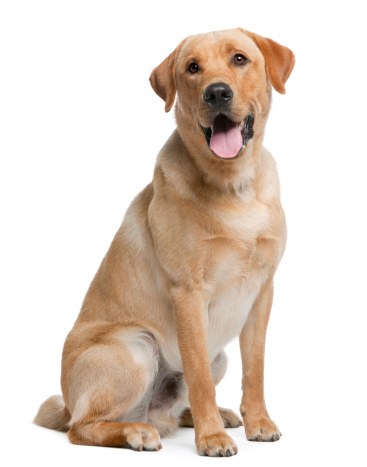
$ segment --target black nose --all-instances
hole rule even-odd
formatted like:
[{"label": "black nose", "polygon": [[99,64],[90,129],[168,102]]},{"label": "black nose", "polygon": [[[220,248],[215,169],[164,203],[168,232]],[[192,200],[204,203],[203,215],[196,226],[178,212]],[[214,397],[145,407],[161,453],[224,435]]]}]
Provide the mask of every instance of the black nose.
[{"label": "black nose", "polygon": [[218,108],[222,107],[228,103],[232,99],[233,95],[233,91],[231,89],[227,84],[223,83],[213,83],[206,88],[204,92],[204,100],[208,103],[214,107]]}]

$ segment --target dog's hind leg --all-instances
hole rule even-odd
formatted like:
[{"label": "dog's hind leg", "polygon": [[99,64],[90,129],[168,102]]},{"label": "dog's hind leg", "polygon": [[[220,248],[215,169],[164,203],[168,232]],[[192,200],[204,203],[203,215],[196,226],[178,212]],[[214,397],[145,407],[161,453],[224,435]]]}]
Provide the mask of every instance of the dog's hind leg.
[{"label": "dog's hind leg", "polygon": [[70,441],[74,444],[88,445],[108,447],[123,447],[141,451],[143,450],[154,451],[159,451],[162,447],[159,434],[156,429],[144,423],[126,423],[99,421],[95,419],[74,423],[68,433]]},{"label": "dog's hind leg", "polygon": [[[65,345],[64,358],[64,377],[63,386],[66,403],[71,415],[68,434],[70,441],[75,444],[117,447],[130,447],[137,450],[159,450],[161,446],[159,432],[147,424],[149,405],[155,377],[158,369],[159,348],[152,334],[138,327],[120,327],[105,325],[88,325],[88,329],[76,332],[74,337],[72,332]],[[69,369],[67,360],[74,352],[74,345],[78,345],[78,341],[88,345],[77,357]]]}]

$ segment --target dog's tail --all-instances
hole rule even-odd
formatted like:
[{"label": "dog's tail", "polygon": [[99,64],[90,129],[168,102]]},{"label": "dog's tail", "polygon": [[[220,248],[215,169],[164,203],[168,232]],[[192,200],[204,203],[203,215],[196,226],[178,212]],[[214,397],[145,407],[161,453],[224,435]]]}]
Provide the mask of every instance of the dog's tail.
[{"label": "dog's tail", "polygon": [[54,395],[49,398],[41,405],[35,418],[34,423],[40,426],[55,430],[67,432],[69,428],[68,423],[71,418],[70,413],[66,407],[62,396]]}]

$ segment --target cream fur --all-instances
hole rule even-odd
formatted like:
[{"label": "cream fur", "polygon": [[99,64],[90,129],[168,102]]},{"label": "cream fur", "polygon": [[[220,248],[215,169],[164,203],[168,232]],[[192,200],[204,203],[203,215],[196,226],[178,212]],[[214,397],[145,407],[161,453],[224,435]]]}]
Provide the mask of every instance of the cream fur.
[{"label": "cream fur", "polygon": [[[240,335],[243,370],[243,396],[240,408],[248,439],[269,441],[279,439],[280,432],[267,413],[263,391],[263,362],[266,330],[272,302],[273,277],[284,251],[286,240],[285,218],[280,201],[279,181],[275,163],[270,153],[262,146],[263,134],[271,103],[271,85],[281,93],[294,64],[294,56],[290,50],[270,40],[240,29],[188,37],[152,72],[151,81],[154,90],[165,102],[167,112],[172,106],[177,92],[176,115],[177,127],[158,155],[153,180],[133,201],[87,293],[79,316],[65,343],[62,366],[62,383],[63,399],[52,397],[42,405],[35,420],[39,425],[66,430],[72,443],[105,446],[123,446],[135,449],[160,450],[160,436],[171,436],[179,424],[195,425],[196,446],[200,455],[220,456],[237,454],[237,446],[224,430],[224,426],[237,426],[242,423],[233,412],[216,407],[215,386],[224,375],[227,362],[223,349],[230,340]],[[254,136],[233,160],[220,159],[208,147],[200,126],[209,126],[213,119],[213,110],[203,98],[205,87],[214,82],[227,82],[235,92],[230,108],[232,121],[241,122],[250,112],[255,115]],[[233,55],[240,52],[248,58],[247,66],[240,68],[233,65]],[[187,66],[193,59],[198,63],[201,71],[194,76],[187,73]]]}]

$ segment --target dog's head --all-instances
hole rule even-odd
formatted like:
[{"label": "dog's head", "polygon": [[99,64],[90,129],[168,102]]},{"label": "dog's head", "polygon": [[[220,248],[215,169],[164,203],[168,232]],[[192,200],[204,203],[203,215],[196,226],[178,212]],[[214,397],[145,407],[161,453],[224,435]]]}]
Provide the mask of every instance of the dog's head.
[{"label": "dog's head", "polygon": [[176,117],[181,134],[185,135],[185,142],[197,150],[205,148],[206,157],[227,160],[236,159],[243,155],[248,142],[258,135],[261,139],[270,106],[271,94],[271,85],[280,93],[285,94],[285,84],[294,66],[295,60],[293,53],[287,48],[271,40],[241,29],[236,29],[187,37],[158,67],[153,70],[149,80],[154,90],[165,102],[166,113],[172,108],[177,93]]}]

